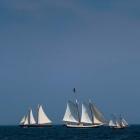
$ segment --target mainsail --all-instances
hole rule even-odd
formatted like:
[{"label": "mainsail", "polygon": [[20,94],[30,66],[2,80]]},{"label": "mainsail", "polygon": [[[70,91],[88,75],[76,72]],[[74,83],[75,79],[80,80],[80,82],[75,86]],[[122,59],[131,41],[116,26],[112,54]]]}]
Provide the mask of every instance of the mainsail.
[{"label": "mainsail", "polygon": [[92,121],[91,110],[89,104],[83,103],[82,105],[82,109],[81,122],[83,123],[92,124],[93,122]]},{"label": "mainsail", "polygon": [[40,124],[46,124],[51,123],[51,121],[47,116],[44,111],[41,105],[38,107],[38,119],[37,123]]},{"label": "mainsail", "polygon": [[94,104],[91,104],[91,109],[94,115],[93,116],[93,120],[94,124],[104,124],[105,122],[104,116],[103,115],[99,110]]},{"label": "mainsail", "polygon": [[36,122],[33,115],[32,110],[30,108],[29,114],[29,118],[28,118],[29,120],[29,124],[36,124]]},{"label": "mainsail", "polygon": [[78,114],[79,111],[76,103],[71,102],[73,101],[68,101],[66,111],[64,116],[63,121],[67,122],[78,123],[79,123],[79,112]]}]

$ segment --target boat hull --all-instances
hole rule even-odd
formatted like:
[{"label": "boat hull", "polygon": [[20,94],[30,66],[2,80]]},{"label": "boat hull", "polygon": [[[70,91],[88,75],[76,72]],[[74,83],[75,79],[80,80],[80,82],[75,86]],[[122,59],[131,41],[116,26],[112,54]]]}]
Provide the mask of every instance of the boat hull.
[{"label": "boat hull", "polygon": [[113,127],[113,129],[124,129],[126,127]]},{"label": "boat hull", "polygon": [[126,126],[110,126],[110,128],[115,129],[124,129],[128,127]]},{"label": "boat hull", "polygon": [[22,128],[40,128],[47,127],[51,127],[53,125],[49,124],[50,125],[46,124],[48,125],[18,125]]},{"label": "boat hull", "polygon": [[66,127],[71,128],[96,128],[102,126],[104,125],[99,125],[93,124],[95,125],[90,125],[76,124],[65,124]]}]

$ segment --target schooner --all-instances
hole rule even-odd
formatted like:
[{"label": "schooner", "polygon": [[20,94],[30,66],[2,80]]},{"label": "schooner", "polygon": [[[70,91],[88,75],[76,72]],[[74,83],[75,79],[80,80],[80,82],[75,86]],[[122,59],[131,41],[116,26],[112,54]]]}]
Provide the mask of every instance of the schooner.
[{"label": "schooner", "polygon": [[128,125],[127,121],[123,118],[121,116],[119,120],[115,119],[115,121],[111,120],[109,122],[109,127],[117,129],[120,129],[128,127]]},{"label": "schooner", "polygon": [[79,106],[77,100],[75,101],[77,102],[73,102],[69,100],[67,104],[66,110],[64,115],[63,120],[66,126],[69,127],[86,128],[94,127],[98,127],[104,125],[106,122],[103,115],[95,105],[89,101],[88,103],[84,102],[82,105],[82,112],[80,117],[80,115]]},{"label": "schooner", "polygon": [[38,105],[37,114],[37,121],[35,121],[35,119],[33,115],[32,109],[29,109],[29,111],[27,115],[22,118],[22,120],[21,120],[19,125],[22,127],[44,127],[50,125],[52,122],[51,121],[45,113],[42,107],[42,105]]}]

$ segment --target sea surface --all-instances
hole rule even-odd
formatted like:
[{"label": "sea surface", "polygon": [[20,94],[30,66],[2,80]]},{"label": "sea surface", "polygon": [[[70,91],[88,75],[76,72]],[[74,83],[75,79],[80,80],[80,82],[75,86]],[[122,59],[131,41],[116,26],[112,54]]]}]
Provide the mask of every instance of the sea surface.
[{"label": "sea surface", "polygon": [[57,125],[55,126],[54,126],[46,128],[21,128],[17,126],[0,126],[0,140],[140,140],[140,125],[132,125],[129,127],[125,129],[116,129],[116,130],[108,128],[109,127],[93,128],[67,128],[61,125]]}]

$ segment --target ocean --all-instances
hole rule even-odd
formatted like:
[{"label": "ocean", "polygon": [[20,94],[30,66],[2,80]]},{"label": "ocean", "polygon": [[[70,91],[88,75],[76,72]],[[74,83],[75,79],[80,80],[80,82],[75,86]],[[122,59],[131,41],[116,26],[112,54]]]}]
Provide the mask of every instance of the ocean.
[{"label": "ocean", "polygon": [[0,126],[0,140],[140,140],[140,125],[132,125],[129,127],[125,129],[111,129],[107,127],[93,128],[67,128],[61,125],[56,125],[51,127],[45,128],[21,128],[17,126]]}]

